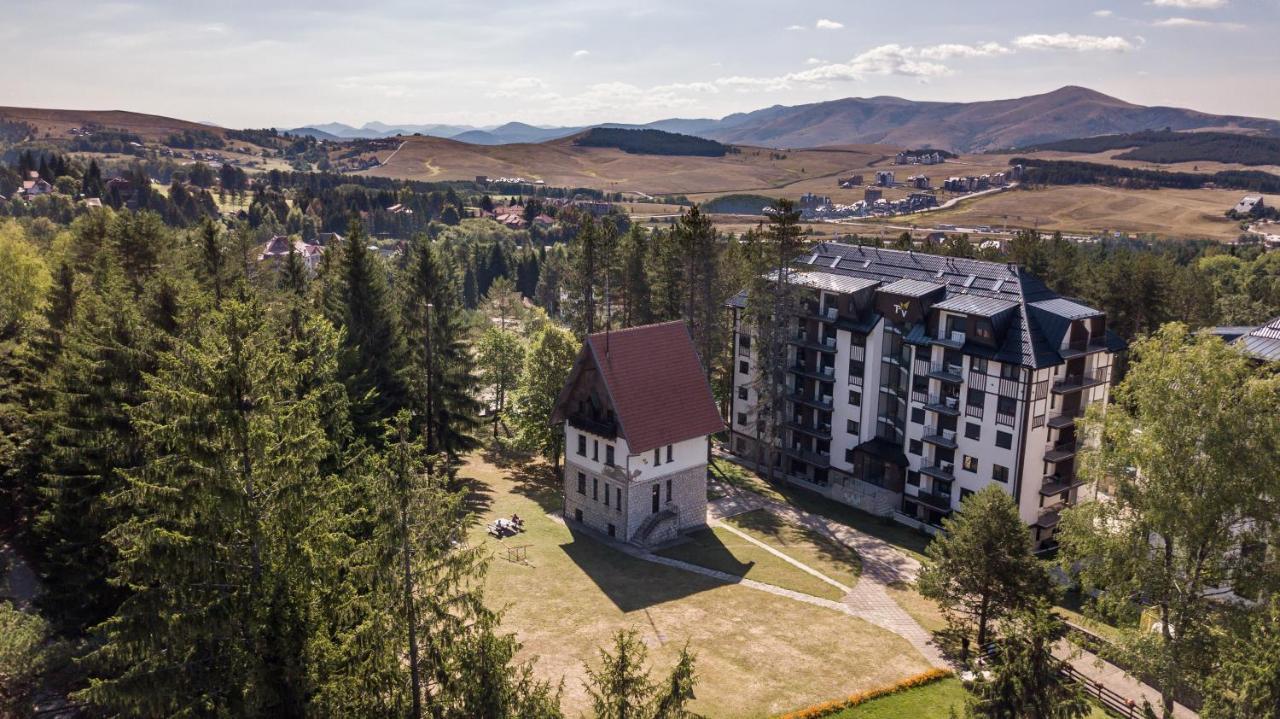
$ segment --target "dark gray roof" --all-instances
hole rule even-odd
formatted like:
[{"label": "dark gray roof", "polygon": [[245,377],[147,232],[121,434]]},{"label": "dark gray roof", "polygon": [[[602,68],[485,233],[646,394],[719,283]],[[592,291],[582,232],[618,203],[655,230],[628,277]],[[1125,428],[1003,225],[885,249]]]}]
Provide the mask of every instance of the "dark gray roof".
[{"label": "dark gray roof", "polygon": [[991,317],[1018,306],[1017,302],[1005,299],[964,294],[949,297],[943,301],[932,305],[936,309],[963,313],[985,317]]},{"label": "dark gray roof", "polygon": [[1280,361],[1280,316],[1269,322],[1251,330],[1246,334],[1240,337],[1236,342],[1245,352],[1256,358],[1266,361]]},{"label": "dark gray roof", "polygon": [[901,279],[881,287],[881,291],[907,297],[922,297],[945,287],[944,285],[929,281],[910,279]]},{"label": "dark gray roof", "polygon": [[1050,300],[1043,300],[1031,303],[1034,307],[1071,320],[1088,318],[1103,315],[1101,311],[1075,302],[1065,298],[1058,297]]}]

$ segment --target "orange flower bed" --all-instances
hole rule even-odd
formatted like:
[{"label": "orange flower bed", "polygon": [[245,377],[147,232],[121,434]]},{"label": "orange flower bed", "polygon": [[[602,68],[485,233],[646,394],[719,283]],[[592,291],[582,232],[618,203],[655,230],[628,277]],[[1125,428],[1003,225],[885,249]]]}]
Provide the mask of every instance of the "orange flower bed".
[{"label": "orange flower bed", "polygon": [[776,719],[819,719],[872,700],[931,683],[953,675],[950,671],[939,669],[932,669],[890,685],[853,694],[841,699],[832,700],[780,715]]}]

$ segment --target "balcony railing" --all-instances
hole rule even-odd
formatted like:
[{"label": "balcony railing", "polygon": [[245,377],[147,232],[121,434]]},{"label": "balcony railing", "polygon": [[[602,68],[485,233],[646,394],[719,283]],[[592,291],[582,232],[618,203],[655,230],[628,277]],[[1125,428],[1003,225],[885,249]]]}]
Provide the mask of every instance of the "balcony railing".
[{"label": "balcony railing", "polygon": [[570,425],[582,431],[588,432],[609,439],[615,439],[617,435],[617,425],[615,421],[610,420],[596,419],[580,413],[574,413],[569,416],[568,420]]},{"label": "balcony railing", "polygon": [[959,416],[959,398],[956,396],[945,396],[931,395],[925,407],[926,410],[951,416]]},{"label": "balcony railing", "polygon": [[923,373],[928,375],[929,377],[952,383],[958,384],[963,381],[963,370],[962,365],[958,364],[941,362],[933,362],[926,365]]},{"label": "balcony railing", "polygon": [[1104,351],[1106,350],[1106,344],[1105,337],[1092,337],[1086,340],[1076,340],[1069,343],[1058,353],[1065,359],[1071,359],[1093,353]]},{"label": "balcony railing", "polygon": [[832,395],[808,395],[797,392],[793,392],[787,396],[792,401],[827,411],[833,410]]},{"label": "balcony railing", "polygon": [[952,510],[951,501],[951,495],[922,491],[913,498],[935,509],[948,512]]},{"label": "balcony railing", "polygon": [[1059,394],[1074,392],[1106,383],[1107,379],[1105,373],[1096,371],[1071,374],[1054,380],[1052,387],[1052,391]]},{"label": "balcony railing", "polygon": [[956,430],[940,428],[936,426],[927,426],[924,428],[923,441],[934,445],[952,449],[957,448],[956,437]]},{"label": "balcony railing", "polygon": [[1047,444],[1044,456],[1044,461],[1052,463],[1061,462],[1074,457],[1079,447],[1079,442],[1073,439],[1067,441]]},{"label": "balcony railing", "polygon": [[1052,496],[1082,486],[1083,482],[1071,476],[1065,477],[1056,474],[1045,476],[1038,494],[1045,496]]},{"label": "balcony railing", "polygon": [[965,344],[967,338],[965,332],[952,330],[953,331],[941,333],[934,341],[936,344],[959,349]]},{"label": "balcony railing", "polygon": [[805,462],[809,464],[821,467],[825,467],[830,465],[830,456],[829,452],[817,452],[799,447],[793,446],[784,447],[783,452],[787,455]]},{"label": "balcony railing", "polygon": [[1058,429],[1062,429],[1073,426],[1076,420],[1084,415],[1085,407],[1078,407],[1073,409],[1059,411],[1051,415],[1047,421],[1047,425],[1051,428]]},{"label": "balcony railing", "polygon": [[832,433],[832,426],[828,423],[821,423],[815,424],[799,421],[786,422],[787,427],[792,430],[823,439],[831,439]]},{"label": "balcony railing", "polygon": [[936,479],[941,479],[947,481],[954,481],[954,462],[949,462],[935,461],[934,463],[922,465],[920,472]]}]

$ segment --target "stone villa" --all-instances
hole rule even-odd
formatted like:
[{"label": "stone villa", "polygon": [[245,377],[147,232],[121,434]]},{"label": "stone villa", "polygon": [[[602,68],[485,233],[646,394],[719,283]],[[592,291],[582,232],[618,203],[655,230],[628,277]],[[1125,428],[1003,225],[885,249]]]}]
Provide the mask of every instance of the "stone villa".
[{"label": "stone villa", "polygon": [[564,424],[564,515],[567,520],[636,545],[656,545],[706,525],[709,436],[725,429],[688,329],[683,322],[669,322],[589,335],[557,401],[550,421]]}]

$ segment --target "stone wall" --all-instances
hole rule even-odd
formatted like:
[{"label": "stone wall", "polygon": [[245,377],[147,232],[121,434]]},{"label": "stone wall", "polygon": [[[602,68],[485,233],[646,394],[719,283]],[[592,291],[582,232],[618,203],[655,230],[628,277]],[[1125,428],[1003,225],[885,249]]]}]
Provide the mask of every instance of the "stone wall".
[{"label": "stone wall", "polygon": [[[619,480],[621,472],[596,475],[569,459],[565,463],[563,482],[565,516],[567,520],[576,520],[581,511],[581,523],[608,536],[610,524],[616,538],[628,541],[639,541],[636,535],[653,514],[652,492],[655,485],[659,490],[659,514],[671,509],[676,515],[673,520],[665,519],[648,534],[643,543],[649,545],[662,543],[675,538],[679,533],[705,527],[707,508],[707,468],[705,464],[648,480],[629,482]],[[578,491],[578,473],[585,475],[585,494]],[[667,498],[666,482],[671,480],[671,500]],[[621,488],[621,509],[619,509],[619,488]],[[606,506],[606,486],[609,501]]]}]

